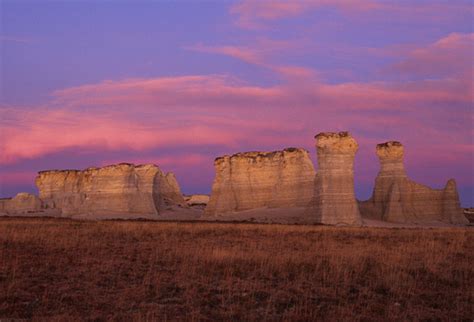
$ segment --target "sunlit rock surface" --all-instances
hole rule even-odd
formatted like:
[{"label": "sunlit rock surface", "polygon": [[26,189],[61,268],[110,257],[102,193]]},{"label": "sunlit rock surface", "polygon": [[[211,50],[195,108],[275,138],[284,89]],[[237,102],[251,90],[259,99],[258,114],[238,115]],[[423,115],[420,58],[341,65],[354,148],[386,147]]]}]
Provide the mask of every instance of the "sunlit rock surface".
[{"label": "sunlit rock surface", "polygon": [[136,165],[125,163],[99,168],[89,168],[82,171],[76,170],[62,170],[40,171],[36,179],[36,184],[39,190],[39,196],[46,208],[60,209],[63,216],[68,216],[82,214],[89,215],[112,214],[153,214],[158,215],[163,208],[174,205],[184,206],[185,202],[183,198],[178,184],[172,174],[165,175],[156,165]]},{"label": "sunlit rock surface", "polygon": [[380,161],[380,170],[375,181],[375,185],[372,197],[366,201],[360,202],[360,206],[361,212],[364,218],[375,219],[399,223],[418,223],[434,221],[439,221],[454,224],[464,224],[468,222],[464,215],[460,205],[458,193],[454,179],[450,179],[447,183],[445,189],[432,189],[424,185],[414,182],[407,177],[403,163],[404,149],[402,143],[395,141],[391,141],[377,145],[376,150],[377,155]]},{"label": "sunlit rock surface", "polygon": [[224,156],[216,159],[214,164],[216,173],[209,202],[205,210],[205,217],[221,215],[227,213],[263,208],[306,207],[312,196],[312,187],[315,173],[313,165],[306,150],[297,148],[289,148],[282,151],[266,152],[252,152],[238,153],[231,156]]},{"label": "sunlit rock surface", "polygon": [[347,132],[341,132],[337,133],[329,132],[324,132],[315,136],[317,153],[318,169],[314,183],[313,196],[308,212],[310,216],[314,217],[316,221],[324,224],[337,225],[345,225],[358,226],[362,223],[354,191],[354,158],[358,149],[358,145],[354,138]]}]

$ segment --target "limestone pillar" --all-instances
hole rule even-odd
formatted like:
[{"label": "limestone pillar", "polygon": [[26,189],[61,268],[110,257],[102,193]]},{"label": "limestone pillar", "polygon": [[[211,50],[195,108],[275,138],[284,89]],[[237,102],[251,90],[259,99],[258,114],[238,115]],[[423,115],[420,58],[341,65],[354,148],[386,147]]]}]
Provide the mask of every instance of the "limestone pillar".
[{"label": "limestone pillar", "polygon": [[317,152],[318,168],[315,181],[313,200],[310,207],[310,215],[313,215],[317,221],[324,224],[339,225],[352,225],[356,226],[361,225],[361,219],[354,191],[354,173],[353,169],[355,153],[358,151],[358,145],[354,138],[347,132],[331,133],[333,132],[326,132],[315,135]]}]

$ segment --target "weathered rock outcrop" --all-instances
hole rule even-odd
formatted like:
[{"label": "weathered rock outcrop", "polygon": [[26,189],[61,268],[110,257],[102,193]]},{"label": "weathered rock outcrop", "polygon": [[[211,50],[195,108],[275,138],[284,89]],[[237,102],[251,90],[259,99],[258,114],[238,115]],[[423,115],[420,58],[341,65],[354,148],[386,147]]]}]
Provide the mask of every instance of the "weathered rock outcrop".
[{"label": "weathered rock outcrop", "polygon": [[314,184],[314,192],[312,200],[308,210],[309,215],[314,217],[316,221],[324,224],[339,225],[351,225],[358,226],[362,223],[354,191],[354,182],[353,167],[355,154],[358,149],[358,145],[354,138],[347,132],[341,132],[337,133],[329,132],[315,135],[317,152],[318,168]]},{"label": "weathered rock outcrop", "polygon": [[89,168],[83,171],[75,170],[61,170],[41,171],[36,179],[36,184],[39,190],[39,196],[44,204],[44,208],[51,208],[60,209],[63,216],[68,216],[82,214],[90,215],[113,214],[158,214],[164,207],[174,205],[184,206],[185,202],[181,194],[177,181],[171,173],[166,175],[155,165],[137,165],[122,163],[101,168]]},{"label": "weathered rock outcrop", "polygon": [[455,181],[451,178],[444,189],[432,189],[424,185],[416,183],[408,178],[403,163],[404,149],[402,143],[395,141],[391,141],[377,145],[376,152],[379,158],[381,167],[376,179],[372,198],[366,201],[360,202],[360,206],[361,212],[364,218],[383,220],[388,222],[409,223],[414,223],[432,221],[438,221],[455,224],[462,224],[467,223],[460,206],[458,194]]},{"label": "weathered rock outcrop", "polygon": [[306,207],[311,198],[313,181],[315,173],[313,165],[306,150],[295,148],[289,148],[282,151],[266,152],[246,152],[217,158],[214,163],[216,172],[210,199],[205,211],[205,216],[214,216],[232,212],[261,208]]},{"label": "weathered rock outcrop", "polygon": [[42,210],[42,203],[40,199],[36,196],[28,193],[18,193],[15,197],[2,199],[0,201],[0,213],[12,215],[19,215],[38,212]]},{"label": "weathered rock outcrop", "polygon": [[184,196],[186,202],[188,206],[205,206],[209,203],[209,199],[210,199],[209,195],[199,194],[194,194],[196,195],[192,195]]}]

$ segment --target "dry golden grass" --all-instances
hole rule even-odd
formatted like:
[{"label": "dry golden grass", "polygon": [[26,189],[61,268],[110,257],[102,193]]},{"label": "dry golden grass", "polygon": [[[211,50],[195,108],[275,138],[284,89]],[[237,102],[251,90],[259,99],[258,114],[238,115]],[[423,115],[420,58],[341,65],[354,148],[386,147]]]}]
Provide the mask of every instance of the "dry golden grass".
[{"label": "dry golden grass", "polygon": [[87,222],[52,219],[4,219],[0,220],[0,318],[21,318],[47,320],[136,320],[140,321],[191,320],[239,320],[252,321],[282,320],[291,321],[324,320],[461,320],[474,318],[473,290],[474,280],[474,230],[468,228],[432,229],[406,229],[338,228],[314,226],[200,223],[128,222]]}]

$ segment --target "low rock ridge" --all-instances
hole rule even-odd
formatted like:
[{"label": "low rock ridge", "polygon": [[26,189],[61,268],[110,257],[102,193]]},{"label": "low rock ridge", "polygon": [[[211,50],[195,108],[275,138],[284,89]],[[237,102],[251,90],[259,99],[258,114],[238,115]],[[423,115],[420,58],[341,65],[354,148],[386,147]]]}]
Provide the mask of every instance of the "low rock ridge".
[{"label": "low rock ridge", "polygon": [[209,202],[205,210],[204,216],[208,217],[224,215],[228,213],[263,208],[305,207],[311,199],[313,182],[315,173],[313,165],[306,150],[299,148],[288,148],[280,151],[264,152],[254,151],[234,154],[216,158],[214,163],[216,173]]}]

